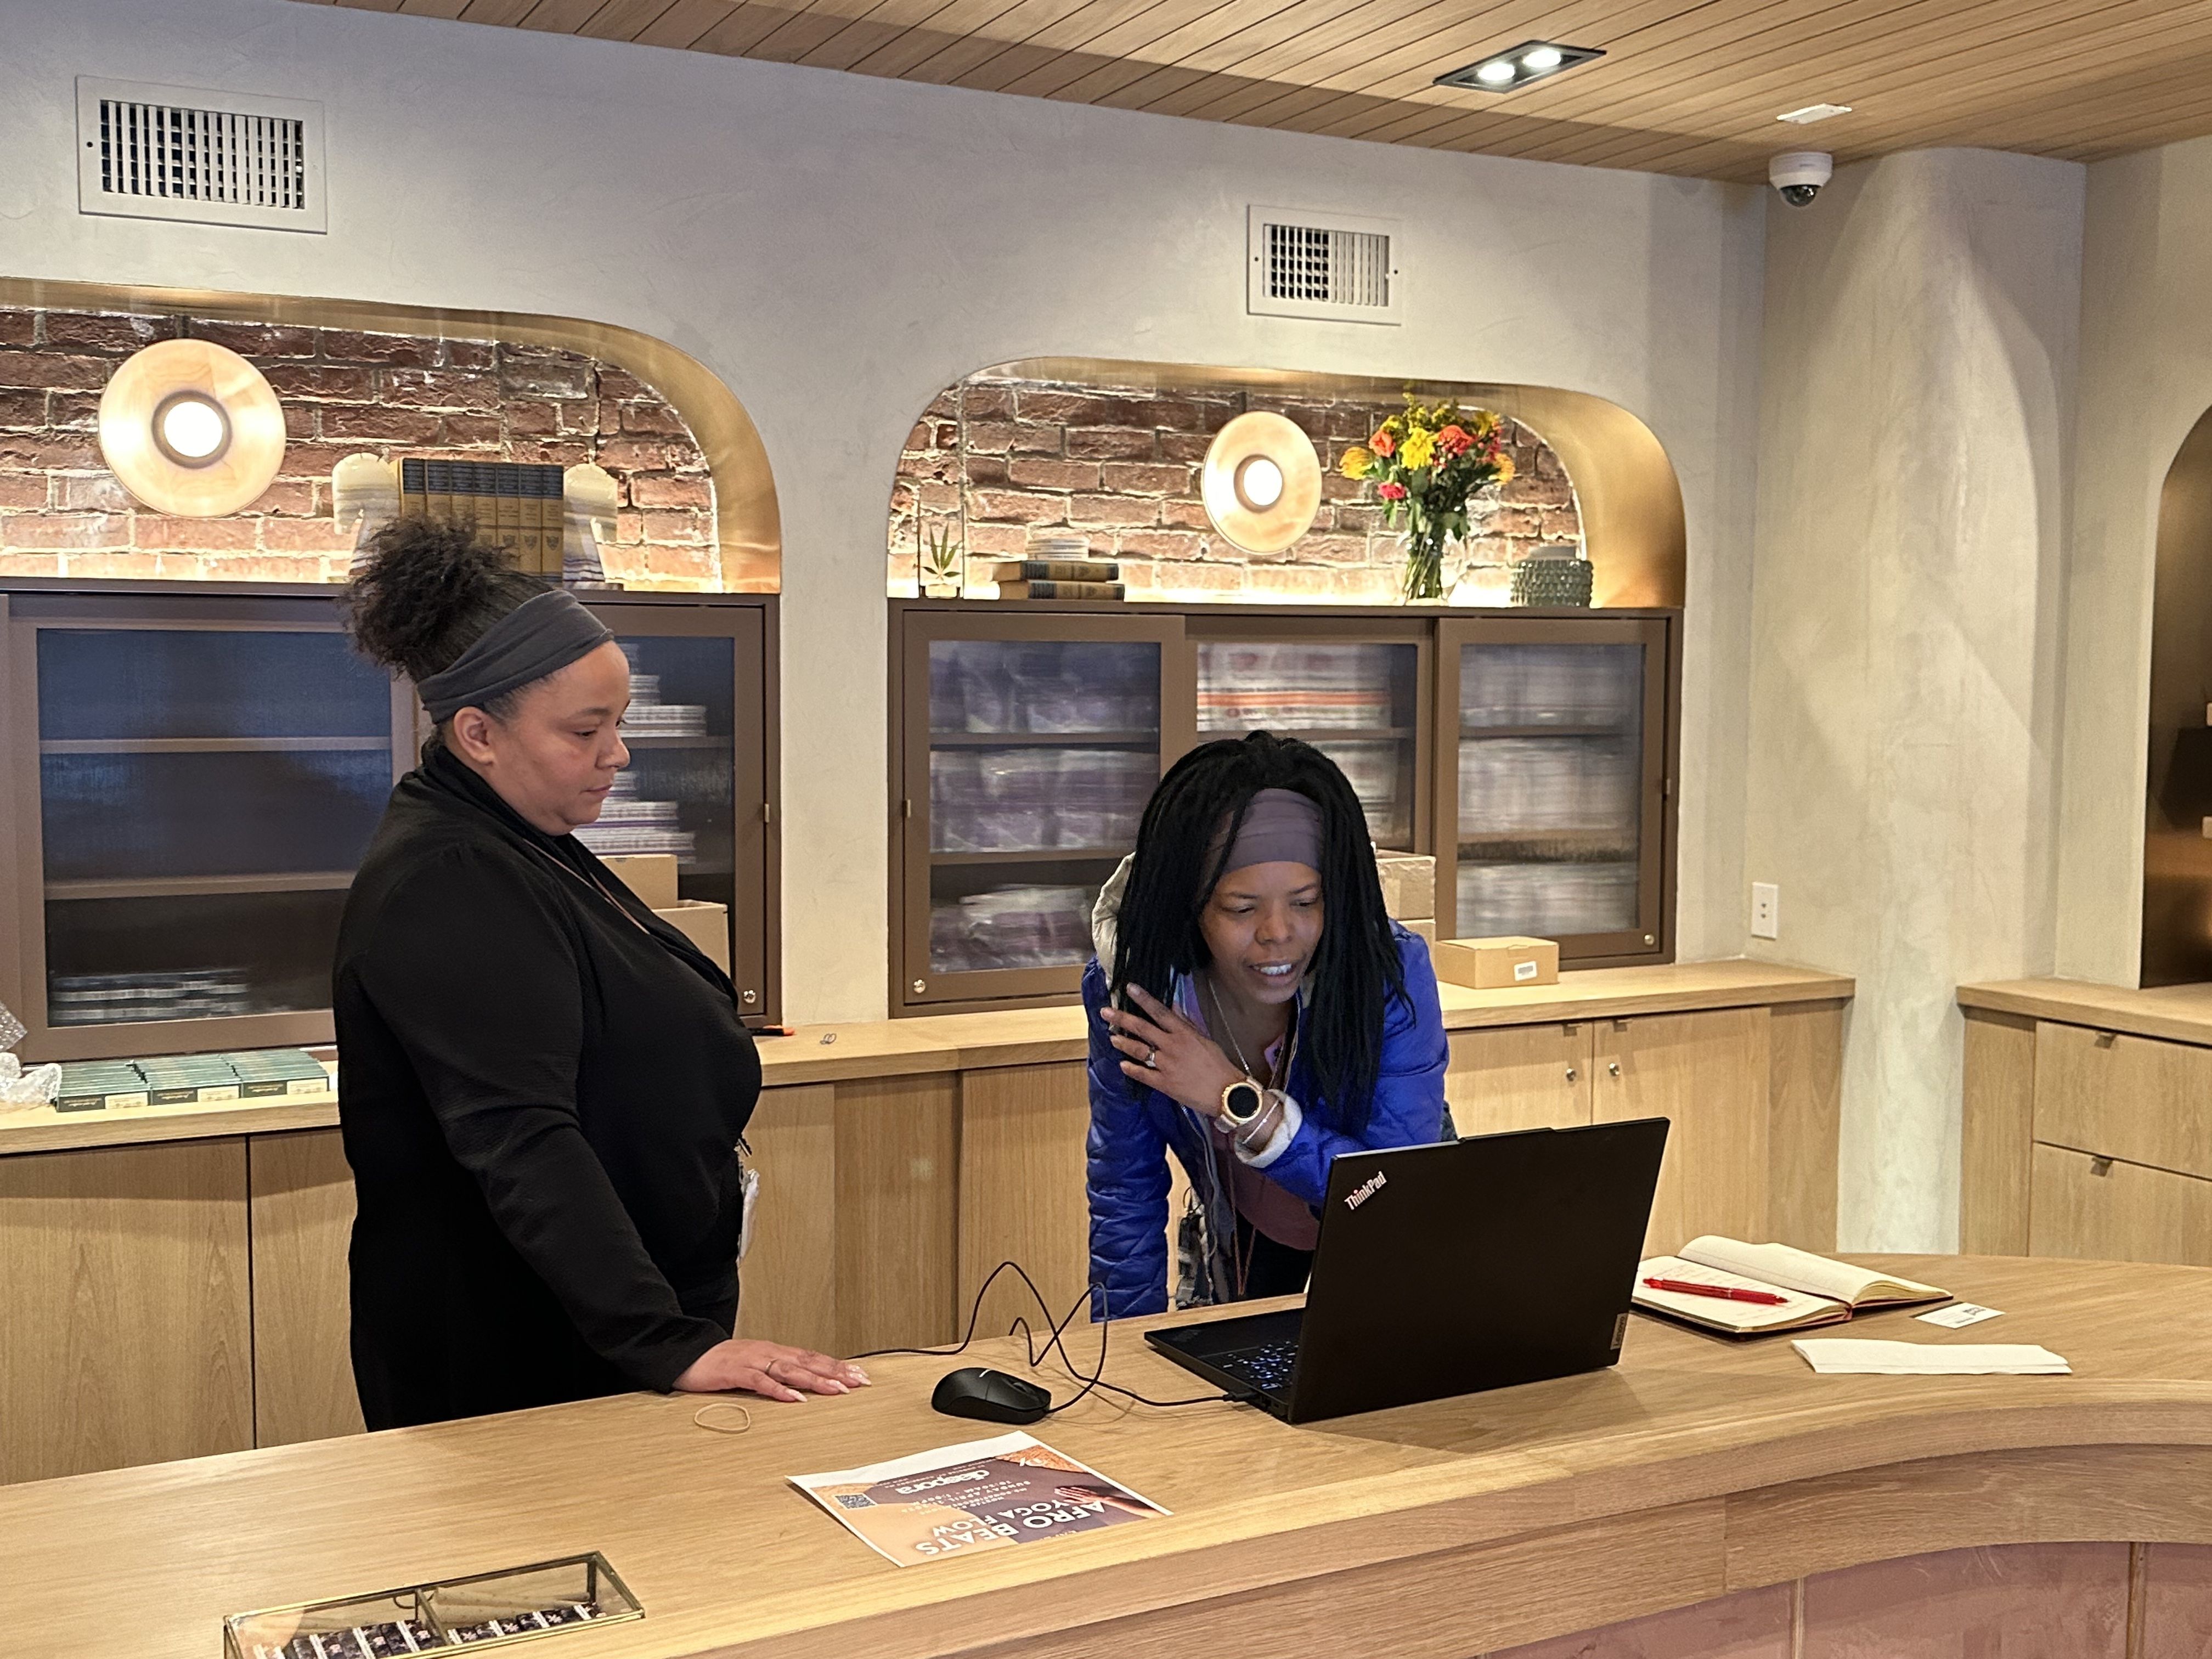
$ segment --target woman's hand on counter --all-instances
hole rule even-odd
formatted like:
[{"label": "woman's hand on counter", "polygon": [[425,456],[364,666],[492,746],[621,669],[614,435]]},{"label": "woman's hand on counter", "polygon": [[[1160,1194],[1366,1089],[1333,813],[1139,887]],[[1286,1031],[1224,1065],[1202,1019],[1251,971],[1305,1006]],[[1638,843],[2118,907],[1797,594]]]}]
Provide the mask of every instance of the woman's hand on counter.
[{"label": "woman's hand on counter", "polygon": [[724,1341],[708,1350],[676,1380],[678,1391],[697,1393],[743,1391],[787,1402],[802,1401],[806,1394],[842,1395],[871,1382],[860,1367],[811,1350],[758,1340],[737,1339]]},{"label": "woman's hand on counter", "polygon": [[1120,1068],[1133,1080],[1168,1095],[1180,1103],[1212,1117],[1220,1115],[1224,1091],[1245,1074],[1228,1060],[1221,1048],[1187,1019],[1139,987],[1131,984],[1127,993],[1143,1012],[1103,1007],[1100,1017],[1114,1033],[1112,1044],[1123,1056]]}]

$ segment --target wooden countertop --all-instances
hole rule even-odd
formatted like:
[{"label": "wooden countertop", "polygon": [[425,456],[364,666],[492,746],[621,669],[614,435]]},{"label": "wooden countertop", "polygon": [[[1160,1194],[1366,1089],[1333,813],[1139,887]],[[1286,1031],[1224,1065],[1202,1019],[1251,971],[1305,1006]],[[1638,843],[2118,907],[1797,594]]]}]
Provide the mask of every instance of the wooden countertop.
[{"label": "wooden countertop", "polygon": [[1964,985],[1956,993],[1960,1006],[2202,1045],[2212,1045],[2212,985],[2198,984],[2141,989],[2057,978],[2039,978]]},{"label": "wooden countertop", "polygon": [[[989,1426],[935,1416],[926,1403],[944,1357],[874,1360],[875,1387],[843,1399],[755,1407],[750,1434],[718,1436],[694,1426],[695,1400],[636,1395],[542,1411],[0,1488],[0,1557],[25,1586],[8,1628],[9,1650],[37,1655],[214,1654],[222,1614],[602,1550],[648,1610],[642,1622],[565,1635],[548,1652],[579,1659],[706,1655],[890,1658],[988,1651],[992,1659],[1233,1650],[1453,1656],[1486,1651],[1859,1562],[1966,1546],[2045,1540],[2212,1540],[2212,1270],[2051,1261],[1869,1257],[2007,1312],[2002,1322],[1947,1333],[1895,1311],[1856,1322],[1853,1334],[1929,1341],[2040,1341],[2072,1360],[2071,1377],[1817,1377],[1781,1339],[1738,1345],[1638,1317],[1616,1370],[1295,1429],[1225,1403],[1164,1411],[1089,1397],[1033,1432],[1173,1510],[1172,1517],[902,1571],[877,1557],[782,1481],[789,1473],[841,1468],[986,1436]],[[1159,1398],[1204,1391],[1137,1339],[1152,1321],[1114,1327],[1108,1376]],[[1017,1346],[1000,1340],[969,1357],[1018,1367]],[[1071,1339],[1087,1365],[1096,1327]]]},{"label": "wooden countertop", "polygon": [[[1087,1049],[1081,1008],[1060,1007],[801,1026],[793,1036],[759,1039],[764,1084],[768,1087],[1080,1060]],[[1446,1026],[1458,1030],[1846,999],[1854,994],[1852,979],[1813,969],[1740,958],[1713,962],[1566,972],[1556,985],[1482,991],[1447,984],[1440,988]],[[0,1155],[330,1127],[337,1122],[336,1096],[63,1114],[47,1109],[0,1109]]]}]

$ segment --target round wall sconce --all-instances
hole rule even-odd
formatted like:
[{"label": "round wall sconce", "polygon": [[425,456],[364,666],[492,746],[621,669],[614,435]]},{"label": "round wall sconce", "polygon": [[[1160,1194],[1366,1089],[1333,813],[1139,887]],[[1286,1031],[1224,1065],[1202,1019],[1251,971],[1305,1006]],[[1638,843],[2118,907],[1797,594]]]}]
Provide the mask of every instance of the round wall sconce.
[{"label": "round wall sconce", "polygon": [[131,356],[112,374],[100,400],[97,432],[103,456],[118,479],[134,497],[153,510],[178,516],[210,517],[236,512],[263,495],[280,470],[287,443],[282,404],[261,373],[240,355],[210,342],[185,339],[157,343]]},{"label": "round wall sconce", "polygon": [[1250,411],[1231,419],[1212,439],[1201,471],[1200,494],[1210,522],[1224,538],[1247,553],[1278,553],[1309,531],[1318,508],[1322,483],[1319,459],[1308,435],[1287,417],[1268,411]]}]

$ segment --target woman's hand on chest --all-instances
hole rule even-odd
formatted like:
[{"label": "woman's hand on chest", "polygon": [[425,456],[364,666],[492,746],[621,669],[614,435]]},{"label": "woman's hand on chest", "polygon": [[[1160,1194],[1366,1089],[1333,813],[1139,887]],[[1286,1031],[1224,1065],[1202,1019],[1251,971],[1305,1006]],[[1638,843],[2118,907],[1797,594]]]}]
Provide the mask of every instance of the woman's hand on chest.
[{"label": "woman's hand on chest", "polygon": [[1127,989],[1135,1010],[1101,1009],[1101,1018],[1113,1034],[1109,1040],[1122,1056],[1121,1067],[1126,1076],[1208,1116],[1218,1116],[1223,1109],[1223,1093],[1231,1085],[1243,1079],[1246,1074],[1229,1060],[1222,1049],[1182,1016],[1133,983]]}]

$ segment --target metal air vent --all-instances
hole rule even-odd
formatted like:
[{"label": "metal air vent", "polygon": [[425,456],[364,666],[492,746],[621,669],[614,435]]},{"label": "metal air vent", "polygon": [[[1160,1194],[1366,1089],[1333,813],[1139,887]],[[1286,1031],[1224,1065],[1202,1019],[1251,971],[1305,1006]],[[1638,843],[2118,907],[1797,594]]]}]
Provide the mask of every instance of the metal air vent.
[{"label": "metal air vent", "polygon": [[1257,314],[1392,324],[1401,322],[1395,222],[1254,206],[1248,218],[1248,312]]},{"label": "metal air vent", "polygon": [[315,232],[325,232],[322,107],[319,103],[80,77],[76,82],[80,208],[83,213]]}]

